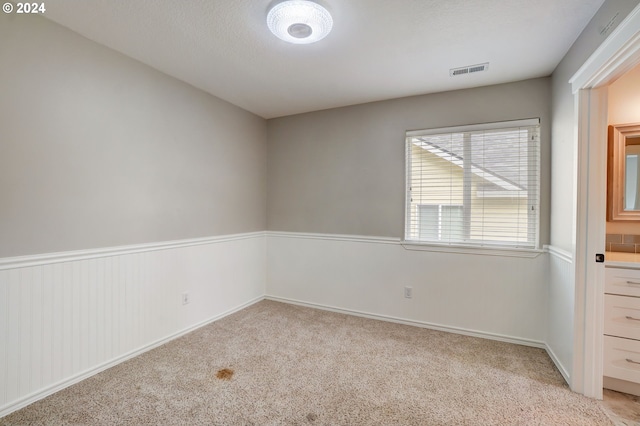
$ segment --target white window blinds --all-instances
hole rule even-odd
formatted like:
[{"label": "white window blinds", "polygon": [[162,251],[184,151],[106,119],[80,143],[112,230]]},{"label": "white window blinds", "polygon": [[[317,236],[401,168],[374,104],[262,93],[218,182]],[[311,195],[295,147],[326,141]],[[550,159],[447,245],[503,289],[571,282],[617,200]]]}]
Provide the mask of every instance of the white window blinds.
[{"label": "white window blinds", "polygon": [[407,132],[406,139],[407,188],[406,199],[406,220],[405,239],[409,241],[461,245],[531,248],[538,248],[540,165],[540,140],[539,118],[507,122]]}]

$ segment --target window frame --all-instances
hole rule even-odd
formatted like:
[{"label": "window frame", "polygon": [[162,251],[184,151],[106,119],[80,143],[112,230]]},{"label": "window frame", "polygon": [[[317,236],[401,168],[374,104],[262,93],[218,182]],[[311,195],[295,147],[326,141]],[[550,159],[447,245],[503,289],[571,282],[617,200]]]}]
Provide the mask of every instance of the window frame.
[{"label": "window frame", "polygon": [[[526,119],[476,124],[460,126],[414,130],[407,131],[405,135],[405,200],[404,233],[402,244],[406,249],[463,253],[469,253],[490,254],[523,257],[534,257],[544,252],[540,242],[541,211],[540,204],[542,184],[541,157],[542,145],[540,123],[540,118]],[[410,239],[412,223],[410,213],[412,208],[411,195],[411,145],[408,141],[411,137],[443,134],[450,133],[459,133],[498,130],[508,128],[538,126],[538,137],[535,157],[528,160],[537,162],[536,188],[535,195],[526,197],[531,200],[535,200],[538,211],[533,223],[528,226],[534,226],[534,240],[529,248],[520,244],[501,241],[481,240],[477,241],[451,242],[429,241]],[[412,206],[418,206],[422,204],[443,204],[441,203],[419,203]]]}]

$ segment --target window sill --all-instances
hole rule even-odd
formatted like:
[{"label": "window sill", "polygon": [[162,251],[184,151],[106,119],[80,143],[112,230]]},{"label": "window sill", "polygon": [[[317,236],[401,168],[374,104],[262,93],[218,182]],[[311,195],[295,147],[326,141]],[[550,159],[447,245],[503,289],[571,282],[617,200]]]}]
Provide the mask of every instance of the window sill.
[{"label": "window sill", "polygon": [[508,257],[531,258],[535,258],[544,253],[545,251],[541,249],[533,249],[517,248],[501,247],[471,246],[425,243],[414,241],[402,241],[401,244],[403,248],[407,250],[436,252],[492,256]]}]

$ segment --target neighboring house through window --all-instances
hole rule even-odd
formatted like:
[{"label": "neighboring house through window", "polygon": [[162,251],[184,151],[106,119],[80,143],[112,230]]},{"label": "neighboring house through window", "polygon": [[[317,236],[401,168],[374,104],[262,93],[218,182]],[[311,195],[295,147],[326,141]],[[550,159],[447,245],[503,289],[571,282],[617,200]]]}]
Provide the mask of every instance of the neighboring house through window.
[{"label": "neighboring house through window", "polygon": [[540,156],[539,119],[506,122],[407,132],[406,142],[407,160],[407,195],[405,240],[418,242],[446,244],[528,248],[538,248],[539,218]]}]

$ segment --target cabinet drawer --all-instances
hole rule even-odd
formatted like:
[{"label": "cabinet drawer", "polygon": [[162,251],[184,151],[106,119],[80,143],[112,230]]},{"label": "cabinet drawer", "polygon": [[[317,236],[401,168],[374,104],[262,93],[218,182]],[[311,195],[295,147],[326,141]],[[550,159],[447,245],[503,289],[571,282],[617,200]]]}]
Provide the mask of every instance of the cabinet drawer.
[{"label": "cabinet drawer", "polygon": [[640,340],[640,298],[612,295],[605,295],[604,313],[605,317],[604,326],[604,334],[614,336]]},{"label": "cabinet drawer", "polygon": [[640,297],[640,270],[635,269],[615,268],[605,268],[605,293]]},{"label": "cabinet drawer", "polygon": [[637,383],[640,383],[640,341],[626,339],[608,336],[604,336],[604,375],[610,377]]}]

